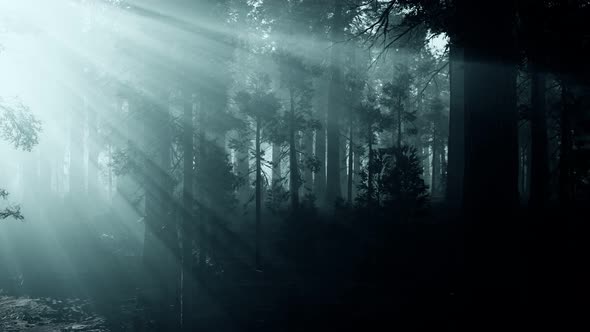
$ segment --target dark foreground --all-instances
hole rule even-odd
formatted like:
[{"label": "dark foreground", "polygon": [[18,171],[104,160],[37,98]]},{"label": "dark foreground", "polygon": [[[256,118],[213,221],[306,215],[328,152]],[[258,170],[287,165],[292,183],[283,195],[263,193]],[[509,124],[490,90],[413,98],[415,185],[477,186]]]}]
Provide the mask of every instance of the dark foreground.
[{"label": "dark foreground", "polygon": [[[197,270],[196,309],[191,315],[195,331],[318,331],[345,330],[365,331],[390,330],[480,330],[492,328],[529,330],[538,327],[552,327],[562,330],[571,330],[581,322],[585,276],[588,210],[580,208],[568,213],[553,211],[533,216],[521,213],[493,223],[482,216],[480,224],[460,222],[456,219],[433,214],[418,222],[403,225],[391,223],[323,223],[312,231],[306,226],[288,226],[289,234],[283,226],[267,236],[282,240],[268,241],[263,272],[256,271],[252,265],[249,247],[229,230],[219,232],[211,251],[216,253],[207,265]],[[136,285],[142,274],[138,257],[117,257],[116,253],[89,245],[79,263],[85,262],[84,272],[59,281],[50,274],[26,275],[27,287],[14,285],[14,280],[3,280],[4,293],[0,297],[0,331],[136,331],[149,329],[149,319],[138,310]],[[102,259],[88,260],[93,254]]]}]

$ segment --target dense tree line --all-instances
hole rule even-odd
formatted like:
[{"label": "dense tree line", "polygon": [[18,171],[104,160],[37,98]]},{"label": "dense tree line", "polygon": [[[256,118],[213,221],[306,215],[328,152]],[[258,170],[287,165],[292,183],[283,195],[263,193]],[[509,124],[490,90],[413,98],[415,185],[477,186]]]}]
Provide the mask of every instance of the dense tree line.
[{"label": "dense tree line", "polygon": [[[313,255],[313,246],[302,239],[320,234],[326,223],[342,225],[370,219],[376,224],[406,224],[439,218],[431,213],[443,209],[467,223],[491,220],[524,206],[539,214],[549,207],[571,207],[590,196],[588,25],[583,22],[590,14],[588,1],[508,1],[337,0],[175,1],[94,1],[90,6],[99,6],[113,15],[86,32],[86,38],[98,38],[105,53],[72,62],[81,94],[69,96],[66,115],[70,123],[47,124],[69,134],[68,141],[39,153],[31,157],[41,170],[22,168],[26,183],[44,183],[44,190],[62,203],[85,207],[77,217],[94,218],[101,214],[132,223],[139,219],[144,230],[141,242],[142,278],[136,282],[142,330],[194,330],[195,313],[205,280],[233,263],[229,257],[241,256],[243,265],[262,274],[273,262],[276,246]],[[20,149],[31,150],[38,142],[39,123],[24,105],[8,106],[0,98],[0,129],[2,137]],[[0,210],[0,218],[23,218],[18,206]],[[1,189],[0,198],[5,199],[9,193]]]}]

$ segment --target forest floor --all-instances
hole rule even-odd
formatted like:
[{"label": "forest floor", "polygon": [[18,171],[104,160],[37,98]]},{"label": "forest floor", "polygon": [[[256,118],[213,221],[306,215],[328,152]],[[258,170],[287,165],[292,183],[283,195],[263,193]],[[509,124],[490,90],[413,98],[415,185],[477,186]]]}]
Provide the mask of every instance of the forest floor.
[{"label": "forest floor", "polygon": [[25,331],[32,332],[92,331],[97,332],[109,331],[104,318],[94,314],[90,304],[87,300],[75,299],[70,299],[60,300],[49,298],[37,298],[15,297],[1,295],[0,298],[0,331],[7,332],[21,332]]}]

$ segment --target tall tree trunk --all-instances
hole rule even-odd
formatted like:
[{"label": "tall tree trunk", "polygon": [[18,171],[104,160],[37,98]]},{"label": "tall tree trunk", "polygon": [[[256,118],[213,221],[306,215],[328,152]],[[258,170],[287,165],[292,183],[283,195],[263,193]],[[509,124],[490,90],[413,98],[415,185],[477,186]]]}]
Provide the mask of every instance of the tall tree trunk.
[{"label": "tall tree trunk", "polygon": [[250,165],[250,159],[251,137],[246,137],[246,147],[242,150],[236,150],[236,169],[239,176],[244,178],[244,184],[239,188],[238,197],[241,203],[248,202],[251,196]]},{"label": "tall tree trunk", "polygon": [[570,204],[572,198],[571,157],[571,153],[573,142],[571,132],[570,114],[568,100],[568,90],[567,83],[563,81],[561,83],[561,101],[562,107],[560,121],[560,133],[561,137],[559,167],[559,199],[561,204],[566,207]]},{"label": "tall tree trunk", "polygon": [[530,197],[529,204],[531,208],[537,209],[543,207],[548,200],[547,181],[549,176],[548,163],[549,165],[548,154],[548,140],[546,118],[546,82],[545,75],[540,72],[540,68],[533,66],[532,81],[532,92],[531,99],[532,105],[531,128],[531,152]]},{"label": "tall tree trunk", "polygon": [[513,31],[515,13],[512,2],[508,0],[493,4],[462,0],[458,2],[461,8],[464,32],[465,59],[464,63],[465,75],[465,170],[463,204],[466,210],[471,214],[480,214],[486,209],[491,212],[511,211],[518,205],[518,139],[516,101],[516,55]]},{"label": "tall tree trunk", "polygon": [[278,181],[280,181],[282,176],[281,171],[281,145],[273,142],[272,147],[272,184],[274,185],[278,185]]},{"label": "tall tree trunk", "polygon": [[[313,156],[313,132],[310,130],[306,130],[305,134],[304,132],[303,142],[304,158],[308,158]],[[313,188],[313,172],[309,167],[305,167],[304,176],[304,186],[306,190],[306,193],[310,193]]]},{"label": "tall tree trunk", "polygon": [[348,158],[347,190],[347,199],[349,204],[353,205],[353,179],[354,157],[354,136],[353,113],[353,108],[351,107],[349,118],[349,137],[348,154]]},{"label": "tall tree trunk", "polygon": [[289,123],[289,169],[290,179],[289,183],[291,207],[292,211],[296,211],[299,206],[299,197],[300,177],[298,163],[298,158],[296,136],[296,123],[295,104],[293,87],[289,91],[290,104]]},{"label": "tall tree trunk", "polygon": [[327,206],[331,208],[337,199],[341,197],[340,156],[340,125],[339,120],[342,103],[343,94],[342,75],[341,43],[343,40],[344,29],[343,8],[342,1],[335,0],[334,5],[334,13],[332,25],[331,75],[331,81],[329,95],[329,103],[327,119],[327,141],[328,139],[327,164],[326,201]]},{"label": "tall tree trunk", "polygon": [[[358,146],[353,145],[353,197],[357,197],[360,173],[361,169],[361,154],[359,150],[360,150]],[[361,137],[360,136],[361,131],[359,127],[355,128],[355,132],[357,133],[357,137]]]},{"label": "tall tree trunk", "polygon": [[431,195],[434,196],[438,194],[438,189],[439,161],[438,140],[436,128],[436,124],[433,123],[432,140],[432,163],[431,186]]},{"label": "tall tree trunk", "polygon": [[261,259],[261,211],[262,180],[261,159],[261,128],[260,119],[257,119],[256,124],[255,152],[256,174],[255,192],[256,208],[255,219],[256,217],[255,242],[255,265],[257,270],[262,270]]},{"label": "tall tree trunk", "polygon": [[327,129],[326,131],[327,107],[329,98],[324,97],[330,93],[326,93],[329,89],[329,79],[326,74],[318,81],[319,85],[318,90],[321,91],[315,95],[320,97],[315,106],[315,112],[317,119],[320,123],[321,127],[315,131],[315,135],[314,139],[315,145],[315,156],[318,160],[319,166],[319,170],[315,173],[314,178],[313,190],[315,195],[318,199],[320,204],[324,203],[326,188],[326,147]]},{"label": "tall tree trunk", "polygon": [[373,162],[374,157],[373,153],[373,135],[372,126],[369,126],[368,131],[368,153],[367,176],[367,205],[370,209],[373,205],[373,190],[374,192],[373,183],[373,166],[374,160]]},{"label": "tall tree trunk", "polygon": [[450,47],[450,61],[449,68],[450,90],[449,134],[448,155],[448,169],[446,195],[447,204],[451,207],[458,208],[462,205],[463,179],[465,146],[464,123],[464,78],[463,49],[457,46],[455,41],[451,40]]},{"label": "tall tree trunk", "polygon": [[397,113],[398,111],[397,118],[397,147],[398,151],[401,151],[402,141],[402,124],[403,104],[400,96],[397,101]]},{"label": "tall tree trunk", "polygon": [[195,155],[194,146],[194,137],[193,102],[188,93],[184,96],[185,102],[183,113],[183,150],[184,154],[183,167],[183,201],[182,230],[182,274],[181,313],[181,322],[183,331],[192,331],[191,315],[193,308],[192,301],[194,283],[193,266],[193,257],[192,253],[194,232],[192,223],[194,218],[193,211],[194,162]]},{"label": "tall tree trunk", "polygon": [[446,191],[447,181],[447,174],[448,164],[447,157],[445,149],[445,143],[442,139],[439,151],[440,157],[440,172],[438,193],[443,195]]}]

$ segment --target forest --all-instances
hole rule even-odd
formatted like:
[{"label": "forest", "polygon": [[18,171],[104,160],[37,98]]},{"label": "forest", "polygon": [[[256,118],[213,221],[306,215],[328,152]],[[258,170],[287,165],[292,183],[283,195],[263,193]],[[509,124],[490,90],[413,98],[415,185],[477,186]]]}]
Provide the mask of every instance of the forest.
[{"label": "forest", "polygon": [[587,283],[585,268],[590,202],[590,0],[51,0],[0,0],[0,331],[378,331],[551,329],[573,331],[584,321]]}]

